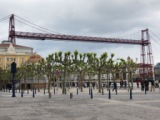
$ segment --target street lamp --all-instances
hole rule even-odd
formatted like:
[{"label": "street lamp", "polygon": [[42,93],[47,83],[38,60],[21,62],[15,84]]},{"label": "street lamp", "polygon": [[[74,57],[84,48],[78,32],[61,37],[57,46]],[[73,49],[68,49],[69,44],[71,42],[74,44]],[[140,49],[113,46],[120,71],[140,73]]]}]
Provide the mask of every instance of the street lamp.
[{"label": "street lamp", "polygon": [[12,97],[16,97],[15,92],[15,75],[17,71],[16,68],[16,63],[14,61],[11,65],[11,73],[13,74],[12,83]]}]

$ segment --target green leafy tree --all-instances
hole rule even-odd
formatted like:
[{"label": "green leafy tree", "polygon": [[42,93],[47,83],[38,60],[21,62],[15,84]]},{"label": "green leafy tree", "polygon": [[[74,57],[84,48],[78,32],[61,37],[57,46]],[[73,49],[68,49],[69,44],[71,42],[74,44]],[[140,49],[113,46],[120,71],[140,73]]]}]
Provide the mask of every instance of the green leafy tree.
[{"label": "green leafy tree", "polygon": [[79,86],[81,90],[82,93],[83,89],[83,81],[86,71],[87,73],[88,66],[86,62],[86,57],[87,57],[85,53],[83,54],[79,54],[79,56],[77,58],[75,66],[75,70],[78,74],[80,79],[78,80],[80,80],[79,83],[80,86]]},{"label": "green leafy tree", "polygon": [[[109,60],[107,62],[107,67],[106,65],[107,71],[111,72],[108,74],[112,75],[113,78],[113,70],[114,64],[114,60],[113,59],[114,55],[113,52],[110,56]],[[109,79],[111,79],[111,75],[110,77],[107,81],[107,87],[109,90]]]},{"label": "green leafy tree", "polygon": [[97,58],[96,54],[88,54],[88,61],[91,66],[92,66],[95,71],[97,71],[98,77],[98,90],[100,94],[101,92],[102,87],[101,80],[101,75],[103,70],[104,72],[107,61],[108,56],[106,52],[104,53],[99,57],[101,58]]},{"label": "green leafy tree", "polygon": [[72,57],[71,52],[65,52],[63,56],[62,53],[63,52],[60,52],[56,54],[56,62],[60,63],[63,67],[63,81],[62,88],[62,92],[64,95],[66,91],[64,90],[66,90],[66,86],[67,72],[70,66],[75,63],[75,62],[77,58],[77,52],[74,52],[74,57],[76,57],[72,59]]},{"label": "green leafy tree", "polygon": [[6,69],[2,71],[1,70],[2,75],[1,73],[2,85],[5,86],[9,83],[11,83],[12,79],[12,75],[10,71],[11,70]]}]

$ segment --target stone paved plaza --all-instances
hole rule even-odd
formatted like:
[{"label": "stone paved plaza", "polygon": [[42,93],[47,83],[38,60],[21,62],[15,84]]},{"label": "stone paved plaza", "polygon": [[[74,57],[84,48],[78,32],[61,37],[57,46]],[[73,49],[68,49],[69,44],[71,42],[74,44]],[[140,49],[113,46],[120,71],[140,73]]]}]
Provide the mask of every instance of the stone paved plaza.
[{"label": "stone paved plaza", "polygon": [[[93,90],[93,100],[88,93],[88,88],[84,88],[84,92],[80,92],[77,96],[76,88],[72,88],[66,95],[61,95],[61,89],[57,90],[55,96],[52,91],[52,98],[48,99],[48,94],[43,95],[43,90],[36,94],[34,99],[32,96],[31,91],[28,95],[25,91],[23,98],[20,93],[16,93],[16,97],[12,99],[12,93],[6,92],[0,92],[0,120],[160,120],[160,93],[157,87],[155,92],[148,91],[146,95],[144,91],[140,91],[139,89],[133,90],[133,98],[134,99],[130,100],[130,93],[126,90],[118,90],[118,94],[116,96],[115,92],[111,91],[111,99],[108,99],[108,92],[105,88],[104,95],[97,92],[97,88]],[[70,92],[74,93],[73,94],[73,99],[70,99]]]}]

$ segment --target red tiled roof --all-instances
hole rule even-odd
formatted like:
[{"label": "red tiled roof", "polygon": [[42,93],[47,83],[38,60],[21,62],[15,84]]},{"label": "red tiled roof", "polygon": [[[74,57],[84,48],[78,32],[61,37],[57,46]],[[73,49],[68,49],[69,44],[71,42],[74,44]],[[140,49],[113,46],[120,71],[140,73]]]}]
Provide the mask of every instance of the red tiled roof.
[{"label": "red tiled roof", "polygon": [[34,53],[34,54],[30,56],[27,62],[30,63],[35,63],[39,62],[42,58],[39,54]]},{"label": "red tiled roof", "polygon": [[[18,48],[25,48],[32,49],[34,48],[24,46],[13,44],[13,47]],[[0,44],[0,47],[4,47],[5,48],[9,47],[10,44]]]}]

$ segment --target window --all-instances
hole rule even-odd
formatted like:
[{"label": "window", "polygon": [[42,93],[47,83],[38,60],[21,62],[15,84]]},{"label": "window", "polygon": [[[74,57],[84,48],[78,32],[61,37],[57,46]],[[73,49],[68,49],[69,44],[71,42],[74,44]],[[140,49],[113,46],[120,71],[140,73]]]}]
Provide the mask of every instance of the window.
[{"label": "window", "polygon": [[10,58],[10,61],[13,61],[13,58]]},{"label": "window", "polygon": [[24,63],[24,58],[21,59],[22,63]]}]

